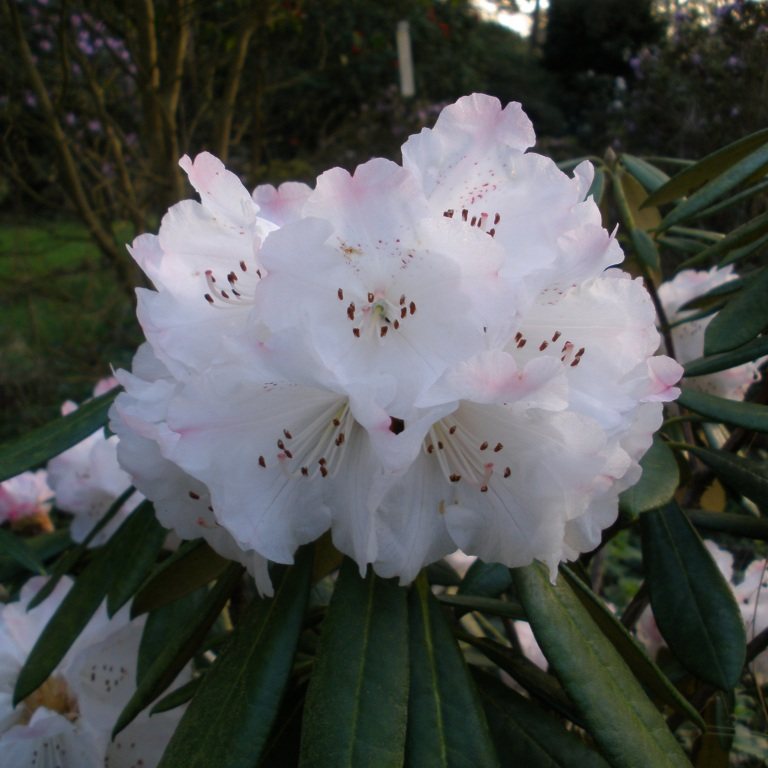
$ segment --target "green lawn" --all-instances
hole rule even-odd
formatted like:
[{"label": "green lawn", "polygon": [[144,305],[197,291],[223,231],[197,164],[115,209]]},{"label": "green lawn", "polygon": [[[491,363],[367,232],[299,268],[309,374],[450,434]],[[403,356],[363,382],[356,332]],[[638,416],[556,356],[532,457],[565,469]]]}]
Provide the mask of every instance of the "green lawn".
[{"label": "green lawn", "polygon": [[[83,227],[75,222],[42,222],[22,225],[0,222],[0,306],[3,312],[0,327],[0,400],[3,404],[0,420],[0,442],[55,417],[62,401],[68,398],[81,400],[88,396],[94,383],[110,372],[110,365],[125,366],[141,338],[134,314],[135,300],[119,283],[114,272],[90,241]],[[121,227],[121,241],[130,240],[130,232]]]}]

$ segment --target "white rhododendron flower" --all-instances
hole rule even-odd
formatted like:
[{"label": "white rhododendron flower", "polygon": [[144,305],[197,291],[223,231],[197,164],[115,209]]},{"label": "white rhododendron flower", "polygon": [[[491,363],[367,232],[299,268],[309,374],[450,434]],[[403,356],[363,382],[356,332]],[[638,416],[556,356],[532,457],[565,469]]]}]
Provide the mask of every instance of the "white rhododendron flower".
[{"label": "white rhododendron flower", "polygon": [[0,483],[0,524],[7,522],[14,524],[29,518],[36,518],[47,515],[52,505],[53,492],[47,481],[47,474],[45,470],[25,472]]},{"label": "white rhododendron flower", "polygon": [[[35,642],[71,587],[71,581],[65,577],[43,603],[28,611],[28,603],[45,583],[44,577],[35,577],[23,587],[19,601],[0,607],[0,768],[42,768],[46,766],[61,768],[152,768],[156,766],[183,712],[177,709],[150,717],[145,711],[112,741],[111,732],[120,713],[136,689],[137,658],[144,620],[129,621],[129,608],[124,608],[109,620],[103,604],[49,678],[34,692],[16,706],[12,705],[13,691],[20,671]],[[190,679],[189,669],[179,676],[178,684]]]},{"label": "white rhododendron flower", "polygon": [[[456,550],[515,567],[540,559],[551,567],[598,545],[602,530],[616,519],[618,494],[639,478],[639,460],[662,421],[662,403],[675,397],[682,368],[669,358],[654,356],[659,344],[652,304],[641,282],[614,268],[624,256],[587,193],[594,169],[583,162],[569,178],[549,159],[524,151],[533,143],[533,128],[519,106],[476,94],[444,109],[434,127],[405,142],[402,165],[375,158],[350,173],[336,167],[320,176],[313,191],[301,185],[257,189],[253,195],[210,154],[181,161],[202,201],[178,203],[165,215],[158,236],[143,235],[133,245],[133,253],[158,290],[139,292],[139,316],[152,352],[140,351],[131,374],[117,374],[127,392],[119,395],[112,410],[113,428],[120,436],[119,457],[138,488],[154,501],[162,500],[162,521],[187,536],[191,522],[205,532],[219,526],[242,552],[289,564],[298,547],[330,529],[335,545],[364,568],[408,583],[422,566]],[[139,459],[148,441],[174,470],[165,481]],[[194,512],[195,495],[205,499],[208,516]]]},{"label": "white rhododendron flower", "polygon": [[[732,265],[721,268],[714,267],[708,271],[682,270],[671,280],[661,284],[658,289],[659,296],[670,324],[677,323],[671,330],[672,341],[676,358],[680,363],[684,364],[703,356],[706,329],[716,314],[686,322],[680,322],[699,313],[696,309],[680,310],[686,303],[718,287],[738,278]],[[710,394],[736,400],[744,399],[749,387],[760,378],[760,367],[764,359],[742,364],[723,371],[701,376],[686,378],[686,385]]]},{"label": "white rhododendron flower", "polygon": [[[104,429],[99,429],[84,440],[50,460],[47,466],[49,482],[53,490],[57,509],[74,515],[70,527],[70,535],[74,541],[81,542],[120,496],[132,486],[130,475],[118,464],[117,453],[118,437],[107,436]],[[125,519],[138,505],[144,497],[135,491],[125,502],[115,516],[91,541],[91,546],[99,546],[106,542]],[[110,378],[99,381],[94,388],[94,397],[103,394],[118,385],[116,379]],[[63,416],[77,409],[77,405],[68,400],[62,407]]]}]

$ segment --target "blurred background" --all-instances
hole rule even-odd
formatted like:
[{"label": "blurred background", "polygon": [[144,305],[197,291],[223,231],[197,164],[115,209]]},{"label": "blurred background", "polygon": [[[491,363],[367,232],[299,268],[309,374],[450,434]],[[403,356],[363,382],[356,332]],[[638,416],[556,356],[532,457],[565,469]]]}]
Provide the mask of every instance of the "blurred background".
[{"label": "blurred background", "polygon": [[[522,102],[538,133],[537,150],[558,160],[625,150],[650,157],[697,158],[768,123],[768,4],[757,0],[727,3],[714,0],[396,0],[137,0],[128,4],[99,0],[0,0],[0,310],[0,441],[55,417],[63,399],[83,400],[110,365],[127,366],[141,336],[134,317],[134,287],[142,280],[124,249],[136,233],[156,230],[162,213],[173,203],[192,194],[176,161],[183,154],[208,150],[217,155],[250,186],[293,179],[311,182],[323,170],[336,164],[350,169],[374,155],[399,160],[399,147],[408,135],[433,122],[443,105],[475,90]],[[400,84],[404,49],[398,54],[397,31],[407,25],[413,68],[413,88]]]}]

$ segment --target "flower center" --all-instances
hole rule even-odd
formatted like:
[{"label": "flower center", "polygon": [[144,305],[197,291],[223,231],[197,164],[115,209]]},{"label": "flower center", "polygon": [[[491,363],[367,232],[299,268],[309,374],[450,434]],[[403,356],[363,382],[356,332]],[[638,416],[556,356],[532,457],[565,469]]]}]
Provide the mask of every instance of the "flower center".
[{"label": "flower center", "polygon": [[[226,276],[226,282],[219,280],[212,270],[206,270],[205,275],[208,291],[203,298],[211,305],[220,307],[238,305],[244,303],[248,304],[253,302],[253,296],[251,290],[255,279],[251,274],[245,261],[241,260],[237,267],[237,271],[231,270]],[[262,275],[261,269],[256,268],[255,272],[256,278],[261,279]]]},{"label": "flower center", "polygon": [[60,714],[72,722],[79,717],[79,710],[77,701],[64,678],[55,675],[50,677],[37,689],[25,699],[22,704],[21,724],[25,725],[30,722],[36,710],[42,707]]},{"label": "flower center", "polygon": [[352,333],[357,339],[370,334],[376,335],[380,338],[385,338],[391,329],[398,331],[402,323],[417,312],[417,305],[404,294],[400,295],[399,299],[396,303],[391,301],[384,295],[372,292],[368,292],[365,300],[357,304],[354,300],[346,303],[343,288],[338,288],[337,293],[338,300],[346,304],[346,317],[352,324]]},{"label": "flower center", "polygon": [[465,482],[486,494],[492,475],[508,480],[513,472],[504,460],[507,454],[503,444],[489,435],[484,436],[475,434],[467,423],[455,421],[449,417],[434,424],[426,436],[423,446],[424,451],[438,462],[445,477],[452,483]]}]

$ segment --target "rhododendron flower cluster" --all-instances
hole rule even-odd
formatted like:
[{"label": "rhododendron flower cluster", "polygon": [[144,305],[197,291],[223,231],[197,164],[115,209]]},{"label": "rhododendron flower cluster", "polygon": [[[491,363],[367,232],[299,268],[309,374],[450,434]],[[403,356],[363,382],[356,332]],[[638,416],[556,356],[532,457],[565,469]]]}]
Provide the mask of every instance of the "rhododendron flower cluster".
[{"label": "rhododendron flower cluster", "polygon": [[208,153],[180,161],[201,200],[180,202],[167,211],[157,236],[143,235],[133,243],[132,254],[156,288],[138,291],[138,314],[148,342],[138,352],[132,372],[117,372],[124,389],[113,407],[111,427],[120,437],[118,457],[138,489],[154,502],[160,520],[183,536],[202,535],[219,551],[249,559],[263,591],[269,591],[265,561],[292,562],[296,549],[330,529],[336,547],[376,573],[409,582],[422,566],[456,550],[515,567],[539,559],[551,567],[595,547],[616,516],[618,494],[639,479],[641,459],[662,419],[662,403],[675,397],[682,368],[668,357],[654,356],[659,344],[652,304],[642,282],[614,268],[624,257],[588,193],[594,169],[585,161],[568,177],[551,160],[529,151],[534,129],[519,105],[476,94],[443,109],[435,125],[405,142],[402,164],[375,158],[350,173],[337,167],[319,176],[313,189],[301,184],[257,188],[253,194]]},{"label": "rhododendron flower cluster", "polygon": [[[704,341],[706,329],[717,313],[693,320],[688,319],[699,313],[697,309],[680,309],[688,302],[739,277],[729,265],[721,268],[715,267],[707,271],[684,270],[675,275],[673,279],[660,285],[658,293],[669,322],[672,326],[671,335],[675,356],[680,363],[685,364],[702,356],[704,351]],[[760,367],[765,359],[754,360],[719,372],[685,379],[687,386],[718,396],[736,400],[743,400],[750,386],[760,378]]]},{"label": "rhododendron flower cluster", "polygon": [[[134,766],[155,767],[183,713],[183,707],[150,717],[146,711],[112,740],[111,732],[119,715],[136,689],[137,656],[145,620],[129,621],[129,607],[124,608],[109,620],[103,604],[48,679],[27,698],[14,707],[12,697],[18,675],[35,642],[71,587],[71,582],[66,576],[43,603],[28,611],[28,603],[45,583],[45,577],[34,577],[23,587],[19,601],[0,607],[0,768],[20,768],[24,766],[57,766],[61,768],[127,768]],[[190,670],[186,668],[178,678],[180,684],[190,679]]]}]

